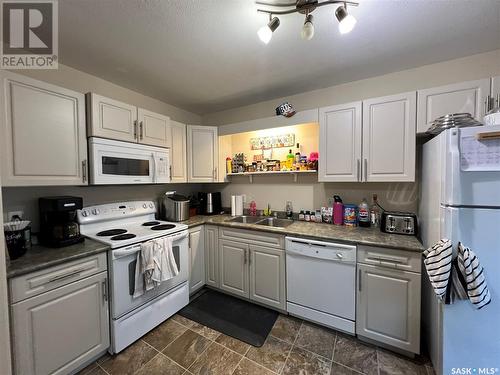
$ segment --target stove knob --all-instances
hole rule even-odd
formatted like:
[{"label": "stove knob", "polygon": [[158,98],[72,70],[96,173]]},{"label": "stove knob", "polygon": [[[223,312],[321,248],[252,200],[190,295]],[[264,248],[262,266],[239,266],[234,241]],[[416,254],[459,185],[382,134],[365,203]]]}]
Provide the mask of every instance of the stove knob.
[{"label": "stove knob", "polygon": [[145,203],[141,206],[145,209],[147,208],[147,204]]},{"label": "stove knob", "polygon": [[87,217],[88,215],[88,211],[84,210],[83,209],[82,213],[81,213],[83,217]]},{"label": "stove knob", "polygon": [[94,215],[98,215],[99,213],[99,209],[92,209],[92,214]]},{"label": "stove knob", "polygon": [[150,208],[154,208],[154,204],[151,202],[150,201],[149,206]]}]

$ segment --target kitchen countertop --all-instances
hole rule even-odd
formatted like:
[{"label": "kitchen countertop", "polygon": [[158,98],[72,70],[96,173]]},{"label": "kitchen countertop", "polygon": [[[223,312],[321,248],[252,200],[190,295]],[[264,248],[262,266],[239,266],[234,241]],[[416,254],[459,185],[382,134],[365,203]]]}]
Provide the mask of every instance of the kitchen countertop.
[{"label": "kitchen countertop", "polygon": [[7,278],[11,278],[26,274],[35,271],[53,266],[109,250],[109,246],[90,239],[86,238],[84,242],[60,248],[52,248],[39,245],[35,245],[23,256],[17,259],[8,261],[6,265],[7,269]]},{"label": "kitchen countertop", "polygon": [[338,226],[332,224],[297,221],[285,228],[269,227],[263,225],[228,222],[231,217],[230,215],[215,215],[211,216],[197,215],[181,223],[186,224],[191,228],[198,225],[209,224],[234,228],[255,230],[269,232],[283,235],[329,241],[335,241],[366,245],[376,246],[421,252],[425,249],[419,240],[414,236],[383,233],[377,228],[369,228]]}]

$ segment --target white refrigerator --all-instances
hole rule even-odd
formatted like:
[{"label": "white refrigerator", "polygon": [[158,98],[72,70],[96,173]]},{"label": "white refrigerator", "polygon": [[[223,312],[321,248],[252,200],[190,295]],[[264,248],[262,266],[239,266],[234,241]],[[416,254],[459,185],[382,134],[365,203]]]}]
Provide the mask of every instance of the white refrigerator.
[{"label": "white refrigerator", "polygon": [[431,358],[438,375],[458,373],[463,369],[470,374],[500,374],[500,167],[500,138],[495,138],[495,132],[500,132],[500,126],[482,126],[467,128],[446,130],[423,145],[421,191],[419,211],[421,235],[424,246],[429,247],[442,238],[452,239],[455,253],[459,241],[475,252],[481,262],[491,295],[492,303],[477,311],[468,300],[459,300],[449,306],[439,303],[431,288],[427,274],[423,272],[423,300],[422,323],[424,339],[428,346]]}]

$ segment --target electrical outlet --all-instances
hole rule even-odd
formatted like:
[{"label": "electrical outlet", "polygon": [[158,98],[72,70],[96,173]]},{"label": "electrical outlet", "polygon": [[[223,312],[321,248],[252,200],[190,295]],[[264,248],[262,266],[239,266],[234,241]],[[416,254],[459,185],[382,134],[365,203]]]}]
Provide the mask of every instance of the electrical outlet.
[{"label": "electrical outlet", "polygon": [[17,216],[21,219],[23,219],[24,215],[24,211],[11,211],[7,213],[7,221],[12,221],[15,219],[13,218]]}]

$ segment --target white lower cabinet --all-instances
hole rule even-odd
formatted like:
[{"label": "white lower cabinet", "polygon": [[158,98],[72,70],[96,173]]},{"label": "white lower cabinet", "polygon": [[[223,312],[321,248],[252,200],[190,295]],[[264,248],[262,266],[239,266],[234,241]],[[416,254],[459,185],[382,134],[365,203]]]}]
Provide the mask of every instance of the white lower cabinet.
[{"label": "white lower cabinet", "polygon": [[[222,229],[219,241],[219,269],[220,289],[237,296],[243,297],[267,306],[282,310],[286,310],[285,269],[285,254],[283,249],[257,245],[251,242],[259,242],[270,241],[270,235],[266,233],[261,236],[256,232],[245,230],[241,231],[241,242],[237,236],[240,231],[230,229],[231,241],[223,237],[229,235]],[[282,243],[281,236],[274,236],[276,243]]]},{"label": "white lower cabinet", "polygon": [[107,290],[107,272],[104,271],[21,301],[11,305],[15,373],[20,375],[27,374],[67,374],[75,371],[106,350],[109,346],[109,320]]},{"label": "white lower cabinet", "polygon": [[285,254],[283,250],[279,250],[253,245],[249,245],[249,263],[250,267],[249,286],[250,299],[279,309],[286,310],[285,276]]},{"label": "white lower cabinet", "polygon": [[218,259],[219,249],[218,241],[219,231],[217,226],[211,225],[205,225],[205,266],[206,284],[213,287],[219,287],[220,283],[219,276],[219,263]]},{"label": "white lower cabinet", "polygon": [[190,273],[189,292],[192,293],[196,291],[205,285],[205,233],[204,226],[198,226],[189,230],[189,245],[190,267]]},{"label": "white lower cabinet", "polygon": [[244,243],[236,242],[225,240],[221,240],[219,249],[220,269],[220,288],[226,291],[239,296],[248,298],[249,294],[248,265],[247,266],[248,254],[248,245]]},{"label": "white lower cabinet", "polygon": [[388,267],[363,264],[358,264],[358,281],[356,319],[356,335],[413,353],[420,353],[420,311],[421,277],[420,273],[401,270],[399,265],[406,268],[410,267],[411,263],[404,265],[402,258],[398,256],[397,264],[391,265],[387,253],[379,255],[374,252],[367,255],[366,260],[379,263],[384,262],[389,265]]}]

